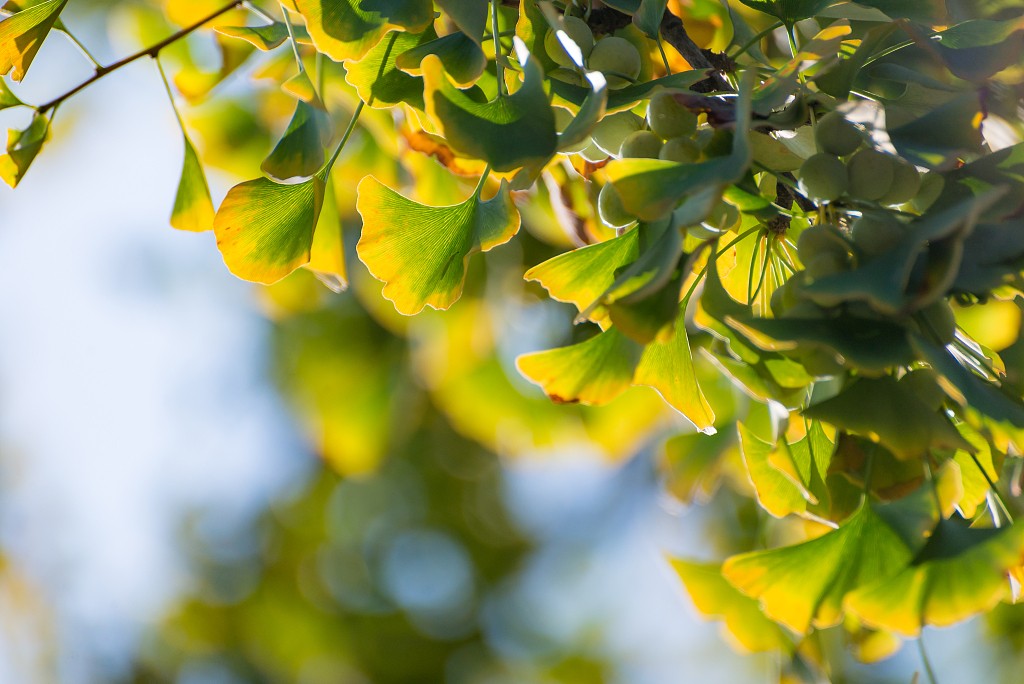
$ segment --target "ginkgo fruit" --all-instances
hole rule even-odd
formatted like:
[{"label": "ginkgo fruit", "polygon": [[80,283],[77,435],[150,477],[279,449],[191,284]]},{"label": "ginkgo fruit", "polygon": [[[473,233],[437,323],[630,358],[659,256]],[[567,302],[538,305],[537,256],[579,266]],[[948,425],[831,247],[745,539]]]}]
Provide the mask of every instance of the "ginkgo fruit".
[{"label": "ginkgo fruit", "polygon": [[800,185],[806,194],[813,199],[824,201],[836,200],[846,192],[848,185],[847,169],[839,158],[829,153],[819,153],[812,156],[805,161],[798,172]]},{"label": "ginkgo fruit", "polygon": [[887,192],[880,198],[879,203],[886,205],[898,205],[906,203],[916,196],[921,186],[921,176],[916,167],[900,157],[891,157],[893,174],[892,184]]},{"label": "ginkgo fruit", "polygon": [[624,208],[619,194],[611,183],[605,183],[600,190],[598,197],[598,212],[602,221],[609,226],[615,228],[623,228],[636,221],[636,217],[628,213]]},{"label": "ginkgo fruit", "polygon": [[619,151],[620,156],[624,158],[650,158],[654,159],[658,158],[660,152],[663,144],[661,139],[651,131],[643,130],[633,132],[624,139]]},{"label": "ginkgo fruit", "polygon": [[[575,16],[564,16],[564,31],[581,50],[584,60],[589,57],[595,45],[593,33],[585,21]],[[563,67],[576,66],[559,41],[556,32],[549,29],[544,40],[545,51],[552,60]]]},{"label": "ginkgo fruit", "polygon": [[872,201],[880,200],[892,187],[895,163],[892,156],[869,148],[857,152],[847,161],[848,183],[848,191],[850,196],[857,199]]},{"label": "ginkgo fruit", "polygon": [[595,144],[610,155],[618,155],[620,149],[624,140],[632,133],[643,129],[644,119],[631,112],[627,111],[607,116],[597,123],[591,133],[591,137]]},{"label": "ginkgo fruit", "polygon": [[602,72],[608,81],[608,87],[612,89],[621,89],[631,84],[640,74],[642,63],[640,54],[636,47],[626,39],[615,36],[607,36],[596,42],[589,58],[588,65],[590,69]]},{"label": "ginkgo fruit", "polygon": [[920,185],[918,191],[911,201],[911,206],[919,212],[924,212],[937,200],[942,193],[945,185],[945,179],[941,174],[934,172],[929,172],[922,175],[920,179]]},{"label": "ginkgo fruit", "polygon": [[647,109],[647,120],[651,130],[665,140],[685,136],[691,136],[695,133],[698,123],[698,116],[679,103],[671,92],[659,92],[652,97]]},{"label": "ginkgo fruit", "polygon": [[702,151],[696,141],[691,138],[685,137],[677,137],[666,140],[659,153],[659,159],[683,163],[691,163],[696,162],[699,158]]},{"label": "ginkgo fruit", "polygon": [[836,227],[831,224],[819,224],[805,229],[799,236],[797,242],[797,252],[800,259],[805,265],[818,256],[824,254],[832,254],[845,257],[847,253],[847,244],[845,239]]},{"label": "ginkgo fruit", "polygon": [[869,256],[874,256],[884,253],[897,245],[902,239],[906,233],[905,225],[889,214],[880,213],[867,213],[853,223],[851,230],[851,237],[854,244],[865,254]]},{"label": "ginkgo fruit", "polygon": [[820,151],[838,156],[845,156],[853,153],[860,147],[863,141],[860,133],[856,126],[845,118],[840,112],[832,111],[820,118],[814,126],[814,138]]},{"label": "ginkgo fruit", "polygon": [[[556,128],[561,133],[571,123],[574,117],[569,111],[560,107],[553,108],[555,118]],[[566,154],[578,153],[588,148],[592,142],[589,136],[580,142],[560,150]]]}]

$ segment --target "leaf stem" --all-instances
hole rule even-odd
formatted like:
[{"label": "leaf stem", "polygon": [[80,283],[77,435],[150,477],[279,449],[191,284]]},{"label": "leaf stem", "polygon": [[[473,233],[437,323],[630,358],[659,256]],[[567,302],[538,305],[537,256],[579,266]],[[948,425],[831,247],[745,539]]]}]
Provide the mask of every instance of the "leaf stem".
[{"label": "leaf stem", "polygon": [[783,21],[779,21],[759,32],[744,44],[737,51],[730,55],[729,54],[730,59],[734,59],[746,52],[761,41],[765,37],[784,25]]},{"label": "leaf stem", "polygon": [[937,684],[937,679],[934,671],[924,646],[923,637],[923,632],[917,639],[918,649],[924,668],[930,684]]},{"label": "leaf stem", "polygon": [[498,94],[499,96],[507,95],[507,88],[504,79],[504,66],[502,63],[502,57],[499,24],[499,4],[500,0],[491,0],[491,29],[492,35],[496,37],[494,41],[495,61]]},{"label": "leaf stem", "polygon": [[155,58],[161,50],[195,31],[208,22],[233,9],[242,4],[242,0],[236,0],[215,11],[191,25],[184,28],[153,45],[109,65],[98,67],[94,75],[61,95],[42,105],[37,106],[36,110],[40,113],[44,113],[55,108],[65,100],[91,85],[105,76],[143,57]]},{"label": "leaf stem", "polygon": [[489,164],[484,167],[485,168],[482,174],[474,191],[473,196],[479,200],[480,196],[490,172],[491,168]]},{"label": "leaf stem", "polygon": [[184,122],[175,102],[173,92],[161,62],[157,56],[154,60],[166,91],[173,111],[182,131],[187,137]]},{"label": "leaf stem", "polygon": [[300,73],[305,72],[305,68],[301,57],[296,39],[293,25],[287,8],[286,8],[282,2],[281,7],[284,21],[291,45],[294,56]]},{"label": "leaf stem", "polygon": [[657,46],[659,50],[662,60],[666,70],[666,75],[672,75],[673,73],[665,50],[660,35],[656,39]]},{"label": "leaf stem", "polygon": [[[978,459],[975,453],[969,452],[970,456],[987,483],[1004,517],[1009,524],[1013,524],[1013,517],[1009,510],[1008,505],[1002,494],[998,489],[996,484],[989,475]],[[994,520],[996,527],[999,527],[999,520]]]}]

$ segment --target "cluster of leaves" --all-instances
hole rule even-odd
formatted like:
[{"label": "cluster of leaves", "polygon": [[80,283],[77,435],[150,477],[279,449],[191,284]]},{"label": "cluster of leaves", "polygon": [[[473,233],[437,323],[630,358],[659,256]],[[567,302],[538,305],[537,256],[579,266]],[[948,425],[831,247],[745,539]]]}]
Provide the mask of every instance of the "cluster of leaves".
[{"label": "cluster of leaves", "polygon": [[[1010,4],[922,0],[696,2],[692,8],[657,0],[569,3],[448,0],[366,4],[344,0],[293,0],[273,10],[255,8],[256,25],[231,4],[180,22],[182,38],[214,18],[223,63],[211,73],[184,62],[173,83],[188,100],[199,99],[256,53],[268,52],[256,77],[275,79],[274,97],[286,96],[292,119],[260,166],[264,175],[234,186],[215,212],[199,157],[185,129],[185,164],[170,223],[186,230],[213,230],[226,265],[237,276],[269,285],[304,267],[339,287],[348,282],[341,218],[357,210],[362,223],[355,252],[400,314],[453,307],[463,294],[475,255],[511,241],[523,224],[562,224],[578,247],[531,266],[524,276],[577,310],[575,343],[518,357],[518,370],[556,402],[604,406],[636,384],[651,387],[696,430],[668,441],[665,458],[669,489],[685,500],[710,496],[722,482],[751,496],[772,517],[806,525],[781,527],[804,538],[798,543],[736,555],[715,564],[676,562],[700,610],[722,617],[736,642],[750,650],[783,650],[796,662],[813,661],[815,631],[841,624],[866,657],[882,657],[926,624],[949,625],[1005,600],[1024,556],[1024,529],[1013,521],[1004,471],[1019,466],[1024,440],[1024,342],[1019,340],[1024,249],[1024,126],[1022,122],[1024,12]],[[5,5],[12,15],[0,24],[0,71],[20,81],[47,32],[59,29],[64,0]],[[15,186],[41,149],[58,106],[78,89],[40,106],[24,105],[4,84],[0,106],[33,109],[28,128],[11,133],[0,176]],[[462,373],[436,372],[428,381],[435,391],[465,400],[501,367],[491,356],[468,353],[477,340],[462,330],[437,348]],[[709,58],[679,24],[704,12],[728,26]],[[506,395],[494,394],[460,428],[477,439],[496,444],[501,427],[481,414],[505,409]],[[82,87],[136,58],[161,56],[171,40],[104,68]],[[511,423],[547,420],[509,399]],[[476,313],[473,295],[446,315],[464,323]],[[366,147],[393,152],[394,163],[372,162]],[[328,415],[358,431],[374,421]]]}]

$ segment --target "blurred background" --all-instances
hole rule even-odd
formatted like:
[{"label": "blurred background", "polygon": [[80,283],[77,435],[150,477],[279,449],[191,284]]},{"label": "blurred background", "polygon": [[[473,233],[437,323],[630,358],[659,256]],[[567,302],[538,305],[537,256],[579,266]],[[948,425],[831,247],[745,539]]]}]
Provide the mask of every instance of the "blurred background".
[{"label": "blurred background", "polygon": [[[365,683],[375,682],[548,683],[774,682],[786,671],[778,656],[741,654],[715,622],[697,612],[669,562],[671,556],[713,561],[749,545],[765,524],[725,463],[690,473],[663,444],[690,429],[652,390],[636,387],[602,409],[554,405],[514,371],[516,355],[572,340],[572,310],[521,279],[526,268],[574,245],[542,186],[516,241],[474,261],[466,296],[449,312],[401,318],[353,256],[359,226],[352,195],[356,180],[370,172],[394,186],[413,175],[435,203],[464,198],[475,179],[458,180],[427,156],[404,154],[387,111],[369,114],[332,177],[348,260],[349,290],[337,294],[305,269],[269,289],[239,282],[224,269],[211,233],[177,233],[166,225],[181,167],[182,136],[154,63],[145,58],[87,89],[60,108],[51,140],[17,190],[0,193],[0,682]],[[165,55],[185,119],[208,170],[215,203],[237,181],[253,177],[289,116],[288,100],[266,76],[280,69],[280,51],[242,62],[207,31]],[[64,20],[103,63],[128,54],[221,3],[71,2]],[[925,643],[942,682],[1015,681],[1022,615],[1007,607],[986,621],[926,632]],[[91,67],[61,34],[52,34],[17,93],[28,102],[44,101],[90,76]],[[828,658],[833,682],[910,682],[922,665],[912,643],[881,664],[859,665],[834,644]],[[723,28],[720,4],[685,3],[710,41]],[[327,103],[344,121],[355,97],[337,74]],[[0,118],[8,128],[26,124],[27,113],[8,109]]]}]

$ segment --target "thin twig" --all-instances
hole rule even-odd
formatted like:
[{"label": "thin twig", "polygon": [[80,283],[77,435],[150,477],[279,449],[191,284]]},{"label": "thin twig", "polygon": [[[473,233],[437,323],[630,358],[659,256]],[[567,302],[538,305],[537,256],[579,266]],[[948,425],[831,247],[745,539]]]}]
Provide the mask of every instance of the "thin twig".
[{"label": "thin twig", "polygon": [[195,23],[184,28],[152,46],[131,55],[105,67],[99,67],[93,76],[56,98],[35,108],[41,114],[55,108],[65,100],[91,85],[105,76],[143,57],[156,57],[162,49],[190,34],[210,21],[242,4],[242,0],[237,0],[219,9]]}]

